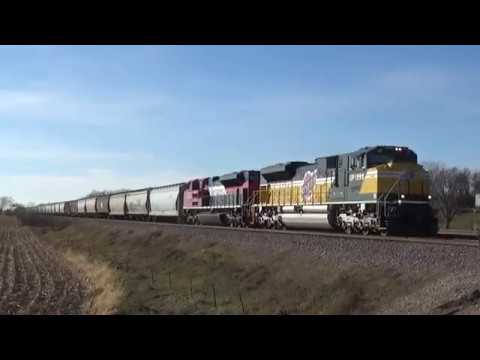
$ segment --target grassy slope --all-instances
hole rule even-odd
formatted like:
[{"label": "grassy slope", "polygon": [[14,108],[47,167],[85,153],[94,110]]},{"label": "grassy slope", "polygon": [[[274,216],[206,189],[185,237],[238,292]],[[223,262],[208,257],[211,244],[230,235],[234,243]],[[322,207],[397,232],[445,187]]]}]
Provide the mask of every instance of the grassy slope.
[{"label": "grassy slope", "polygon": [[281,251],[274,251],[268,255],[259,255],[253,251],[225,242],[201,241],[167,236],[151,227],[98,225],[94,228],[86,223],[58,227],[54,230],[45,228],[37,230],[43,240],[47,241],[66,254],[68,259],[74,262],[88,274],[97,285],[97,297],[92,305],[93,313],[221,314],[279,314],[283,313],[330,314],[363,313],[373,312],[381,304],[387,303],[408,290],[409,284],[400,275],[377,268],[351,268],[336,274],[328,264],[295,258]]},{"label": "grassy slope", "polygon": [[[474,221],[475,219],[472,212],[468,212],[470,213],[465,213],[457,215],[452,222],[450,227],[451,229],[466,230],[473,230]],[[476,218],[477,228],[480,228],[480,213],[476,213]]]}]

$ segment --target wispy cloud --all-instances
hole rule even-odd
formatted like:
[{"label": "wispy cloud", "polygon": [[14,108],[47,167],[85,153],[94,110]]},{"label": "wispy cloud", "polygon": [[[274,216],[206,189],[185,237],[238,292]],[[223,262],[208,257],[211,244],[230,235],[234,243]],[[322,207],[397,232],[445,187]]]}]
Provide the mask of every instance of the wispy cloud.
[{"label": "wispy cloud", "polygon": [[173,99],[167,95],[154,93],[146,94],[122,94],[115,96],[91,96],[87,94],[75,94],[58,91],[8,90],[0,90],[0,116],[11,121],[57,122],[101,126],[110,126],[122,123],[131,123],[139,120],[147,114],[154,112],[160,115],[165,107],[172,105]]},{"label": "wispy cloud", "polygon": [[[150,160],[154,158],[153,154],[144,152],[124,151],[109,151],[80,148],[69,148],[64,145],[57,146],[51,145],[39,145],[23,144],[19,141],[18,143],[0,144],[0,159],[12,161],[30,160],[43,161],[89,161],[93,160],[97,161],[106,160]],[[28,146],[28,148],[23,147]]]},{"label": "wispy cloud", "polygon": [[407,68],[377,73],[379,74],[363,81],[355,81],[342,88],[331,89],[319,86],[308,91],[290,91],[286,88],[275,93],[225,100],[220,103],[205,98],[202,104],[194,102],[188,103],[195,108],[202,106],[213,109],[220,109],[224,112],[230,111],[236,117],[242,116],[246,119],[253,116],[257,121],[260,117],[271,123],[284,119],[301,118],[314,118],[318,120],[328,120],[332,117],[344,114],[349,114],[353,111],[370,111],[380,107],[397,106],[399,101],[408,102],[413,102],[424,96],[445,95],[452,91],[458,76],[449,70],[422,68]]},{"label": "wispy cloud", "polygon": [[378,79],[374,79],[374,84],[379,86],[381,90],[400,92],[407,96],[425,94],[426,91],[436,94],[443,93],[453,88],[458,76],[458,75],[448,69],[422,68],[407,68],[405,69],[393,70],[380,75]]},{"label": "wispy cloud", "polygon": [[0,90],[0,112],[3,113],[13,111],[31,111],[47,105],[52,100],[49,94],[40,92],[28,91],[18,91]]},{"label": "wispy cloud", "polygon": [[[464,113],[476,113],[480,112],[480,107],[477,101],[469,101],[458,94],[458,87],[465,79],[465,74],[455,72],[450,69],[426,68],[417,67],[394,70],[380,73],[364,82],[352,84],[347,88],[333,90],[323,89],[308,93],[300,93],[285,95],[276,95],[240,102],[235,106],[256,117],[262,117],[270,123],[282,120],[303,119],[321,121],[326,121],[334,119],[352,119],[352,115],[371,115],[378,111],[393,111],[404,110],[415,105],[434,102],[437,106],[430,106],[432,113],[445,109],[458,110]],[[479,79],[468,79],[473,82]]]},{"label": "wispy cloud", "polygon": [[332,90],[327,88],[314,90],[316,92],[297,92],[279,91],[275,94],[245,98],[217,100],[199,97],[177,98],[161,92],[125,93],[117,92],[116,96],[82,93],[76,93],[47,90],[38,91],[26,90],[0,90],[0,114],[4,120],[58,122],[102,127],[119,126],[123,124],[130,124],[153,118],[157,121],[190,118],[201,115],[214,118],[230,113],[233,118],[248,122],[263,119],[267,122],[277,121],[290,121],[294,119],[313,119],[321,121],[341,117],[352,112],[376,111],[374,109],[403,107],[433,96],[448,96],[454,93],[455,85],[459,75],[447,69],[421,68],[407,68],[388,71],[361,83],[354,83],[348,88]]}]

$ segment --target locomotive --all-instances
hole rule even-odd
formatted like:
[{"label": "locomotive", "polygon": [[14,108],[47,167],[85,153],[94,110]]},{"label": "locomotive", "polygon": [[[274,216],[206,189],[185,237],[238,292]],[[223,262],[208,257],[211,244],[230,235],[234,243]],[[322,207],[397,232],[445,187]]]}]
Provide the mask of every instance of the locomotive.
[{"label": "locomotive", "polygon": [[85,216],[154,221],[168,221],[196,225],[216,225],[236,227],[256,227],[282,229],[331,229],[348,233],[394,235],[435,235],[438,231],[438,221],[431,205],[430,183],[427,171],[418,162],[416,153],[407,147],[378,145],[343,154],[316,158],[313,162],[293,161],[275,164],[258,170],[243,170],[219,176],[194,179],[188,182],[97,196],[59,203],[44,204],[28,209],[34,212],[50,215]]}]

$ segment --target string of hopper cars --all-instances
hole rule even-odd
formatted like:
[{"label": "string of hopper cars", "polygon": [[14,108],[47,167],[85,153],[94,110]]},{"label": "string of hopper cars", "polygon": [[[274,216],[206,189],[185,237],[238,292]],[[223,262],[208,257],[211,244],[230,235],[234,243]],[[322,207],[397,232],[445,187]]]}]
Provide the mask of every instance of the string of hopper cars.
[{"label": "string of hopper cars", "polygon": [[430,184],[427,171],[417,162],[417,154],[407,147],[391,146],[372,146],[354,152],[318,158],[312,162],[296,161],[275,164],[258,170],[245,170],[218,176],[194,179],[183,183],[101,195],[69,201],[37,205],[27,210],[46,215],[53,215],[143,220],[148,221],[168,221],[196,225],[218,225],[236,227],[255,227],[273,229],[333,229],[347,233],[395,235],[436,235],[438,231],[438,222],[431,205]]}]

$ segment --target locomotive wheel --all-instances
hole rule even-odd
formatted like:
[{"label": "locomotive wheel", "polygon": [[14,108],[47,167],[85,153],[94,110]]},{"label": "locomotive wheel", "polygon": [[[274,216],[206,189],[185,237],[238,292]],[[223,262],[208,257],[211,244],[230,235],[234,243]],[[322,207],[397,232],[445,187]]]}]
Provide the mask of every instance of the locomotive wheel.
[{"label": "locomotive wheel", "polygon": [[345,233],[350,235],[351,233],[352,235],[352,227],[348,225],[345,227]]},{"label": "locomotive wheel", "polygon": [[362,234],[365,236],[369,235],[370,231],[371,230],[367,227],[365,227],[364,229],[363,227]]}]

